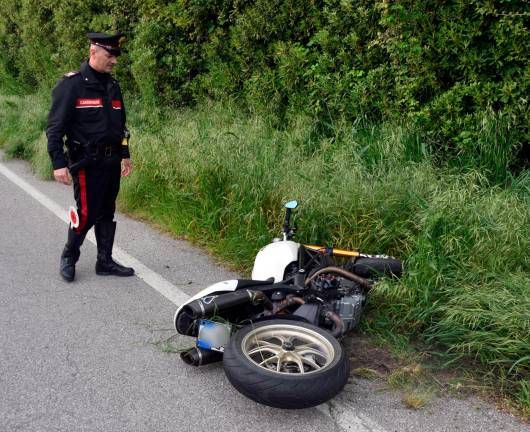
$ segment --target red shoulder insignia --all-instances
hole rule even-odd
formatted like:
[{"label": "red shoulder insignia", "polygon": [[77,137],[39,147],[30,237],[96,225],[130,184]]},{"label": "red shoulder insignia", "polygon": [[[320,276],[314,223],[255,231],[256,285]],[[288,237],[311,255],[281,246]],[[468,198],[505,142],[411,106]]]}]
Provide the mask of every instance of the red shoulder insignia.
[{"label": "red shoulder insignia", "polygon": [[70,78],[79,74],[80,74],[80,71],[71,71],[69,72],[64,74],[63,77],[64,78]]}]

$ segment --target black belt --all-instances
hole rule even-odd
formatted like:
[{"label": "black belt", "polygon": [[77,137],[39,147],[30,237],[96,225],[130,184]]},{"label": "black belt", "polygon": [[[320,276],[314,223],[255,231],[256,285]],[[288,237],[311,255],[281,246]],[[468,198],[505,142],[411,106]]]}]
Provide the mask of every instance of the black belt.
[{"label": "black belt", "polygon": [[103,158],[107,158],[120,153],[121,149],[120,150],[120,145],[112,144],[107,145],[101,144],[97,146],[95,155],[93,152],[92,157],[92,158],[97,159]]},{"label": "black belt", "polygon": [[112,145],[107,145],[102,147],[102,153],[103,157],[110,157],[115,154],[117,154],[119,149],[118,146]]},{"label": "black belt", "polygon": [[90,165],[105,158],[109,158],[113,156],[121,153],[121,146],[116,144],[112,145],[101,145],[101,144],[91,148],[89,154],[86,148],[83,155],[79,155],[79,147],[77,151],[70,155],[70,163],[69,168],[72,173],[80,169]]}]

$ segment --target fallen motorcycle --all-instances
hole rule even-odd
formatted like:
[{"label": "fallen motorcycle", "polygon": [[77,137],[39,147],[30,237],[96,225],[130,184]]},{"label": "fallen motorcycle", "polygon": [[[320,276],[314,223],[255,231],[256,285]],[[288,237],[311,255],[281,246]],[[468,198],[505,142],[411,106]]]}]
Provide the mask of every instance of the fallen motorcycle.
[{"label": "fallen motorcycle", "polygon": [[292,409],[312,407],[327,401],[341,391],[348,380],[350,359],[338,340],[359,324],[367,293],[380,276],[400,277],[403,264],[397,259],[386,256],[372,256],[353,251],[302,244],[293,241],[294,233],[290,220],[292,210],[298,206],[296,200],[285,204],[286,212],[282,235],[260,250],[255,259],[251,280],[229,280],[210,285],[177,309],[175,316],[175,326],[179,334],[196,337],[196,346],[180,355],[187,364],[198,366],[222,360],[224,370],[231,384],[242,394],[259,403],[279,408]]}]

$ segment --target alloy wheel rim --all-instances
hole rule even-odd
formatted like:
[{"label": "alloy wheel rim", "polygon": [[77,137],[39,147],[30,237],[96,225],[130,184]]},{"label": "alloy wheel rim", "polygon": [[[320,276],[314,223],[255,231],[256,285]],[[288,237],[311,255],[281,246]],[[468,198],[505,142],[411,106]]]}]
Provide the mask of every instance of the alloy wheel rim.
[{"label": "alloy wheel rim", "polygon": [[301,326],[281,324],[271,325],[254,328],[243,338],[241,345],[243,353],[252,363],[269,371],[280,374],[299,375],[305,375],[318,372],[329,366],[335,357],[335,350],[333,346],[324,336],[313,330]]}]

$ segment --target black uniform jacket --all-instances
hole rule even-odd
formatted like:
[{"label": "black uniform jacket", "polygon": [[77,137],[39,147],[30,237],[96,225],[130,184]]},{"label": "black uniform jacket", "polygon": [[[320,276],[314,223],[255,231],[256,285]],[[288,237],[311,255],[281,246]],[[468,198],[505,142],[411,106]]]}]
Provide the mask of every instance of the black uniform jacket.
[{"label": "black uniform jacket", "polygon": [[[48,149],[54,170],[68,166],[68,162],[74,163],[90,155],[94,156],[101,155],[105,152],[105,147],[111,146],[116,151],[121,152],[121,158],[129,158],[128,146],[121,145],[124,134],[126,117],[122,95],[118,82],[110,76],[105,87],[96,77],[85,61],[81,66],[79,71],[68,73],[58,82],[52,93],[52,105],[49,113],[46,133],[48,140]],[[68,159],[64,153],[64,137],[66,137],[66,146],[68,150]]]}]

